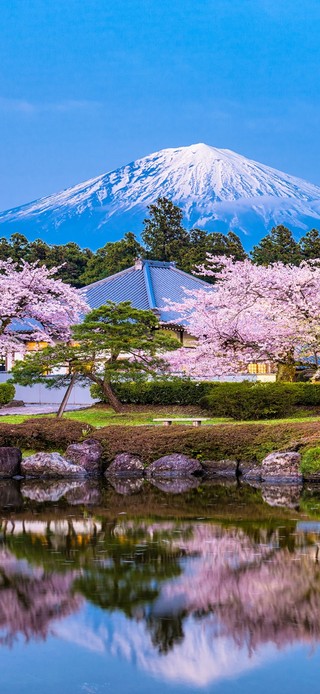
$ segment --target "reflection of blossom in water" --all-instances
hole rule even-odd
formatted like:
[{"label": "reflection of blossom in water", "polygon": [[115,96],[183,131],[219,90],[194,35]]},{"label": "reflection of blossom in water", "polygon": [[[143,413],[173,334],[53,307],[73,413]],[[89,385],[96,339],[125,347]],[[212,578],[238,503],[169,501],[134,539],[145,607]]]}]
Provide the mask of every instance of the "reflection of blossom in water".
[{"label": "reflection of blossom in water", "polygon": [[81,596],[72,594],[72,586],[75,576],[74,571],[66,574],[54,573],[46,573],[43,569],[38,567],[34,568],[25,561],[16,559],[12,554],[5,550],[1,550],[0,555],[0,644],[11,645],[20,633],[28,640],[32,638],[37,639],[45,639],[49,633],[52,621],[63,618],[81,607],[83,600]]},{"label": "reflection of blossom in water", "polygon": [[175,602],[189,614],[203,612],[212,612],[219,623],[221,632],[236,642],[241,647],[247,644],[250,653],[264,643],[273,642],[278,648],[298,640],[308,642],[315,642],[320,639],[320,568],[314,559],[314,552],[309,554],[305,546],[293,553],[286,548],[279,549],[277,542],[260,543],[251,541],[243,531],[232,529],[225,531],[208,525],[197,527],[191,540],[180,539],[175,542],[188,554],[197,552],[198,556],[191,566],[191,570],[183,572],[180,576],[163,587],[158,609],[174,609]]}]

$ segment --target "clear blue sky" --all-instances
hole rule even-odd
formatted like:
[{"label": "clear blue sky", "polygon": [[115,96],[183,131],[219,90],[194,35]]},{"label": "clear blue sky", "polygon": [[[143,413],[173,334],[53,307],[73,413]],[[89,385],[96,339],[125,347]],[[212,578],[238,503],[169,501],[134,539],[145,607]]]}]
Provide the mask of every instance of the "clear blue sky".
[{"label": "clear blue sky", "polygon": [[320,1],[313,0],[0,0],[0,118],[1,140],[0,181],[0,210],[20,204],[102,173],[158,149],[201,142],[229,149],[320,184],[320,45]]}]

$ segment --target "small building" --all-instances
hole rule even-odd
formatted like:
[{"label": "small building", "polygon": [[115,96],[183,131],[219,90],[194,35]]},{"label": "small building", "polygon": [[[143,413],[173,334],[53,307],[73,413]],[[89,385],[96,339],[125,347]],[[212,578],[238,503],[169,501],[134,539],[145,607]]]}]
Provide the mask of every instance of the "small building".
[{"label": "small building", "polygon": [[174,262],[168,262],[152,260],[137,259],[134,266],[86,286],[82,291],[84,297],[91,309],[98,308],[109,300],[118,303],[129,300],[136,309],[151,310],[158,316],[162,327],[172,331],[184,346],[193,346],[195,339],[187,333],[183,324],[174,323],[180,317],[176,312],[163,310],[167,300],[181,304],[185,298],[184,289],[193,291],[205,288],[212,292],[213,287],[206,282],[177,268]]}]

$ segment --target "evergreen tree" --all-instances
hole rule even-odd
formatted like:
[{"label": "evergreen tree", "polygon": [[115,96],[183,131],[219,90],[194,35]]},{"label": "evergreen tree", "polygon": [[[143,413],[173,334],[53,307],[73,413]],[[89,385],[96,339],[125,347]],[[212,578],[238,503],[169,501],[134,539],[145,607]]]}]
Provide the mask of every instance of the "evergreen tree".
[{"label": "evergreen tree", "polygon": [[302,259],[306,260],[313,259],[320,259],[320,232],[316,229],[310,229],[300,240],[299,244],[301,251]]},{"label": "evergreen tree", "polygon": [[182,258],[190,242],[189,234],[182,225],[183,215],[182,210],[168,199],[164,197],[158,197],[156,203],[148,206],[149,217],[144,220],[144,229],[141,236],[149,258],[162,261],[176,261],[180,267]]},{"label": "evergreen tree", "polygon": [[251,251],[252,261],[260,265],[268,265],[272,263],[279,262],[286,264],[298,265],[302,259],[299,243],[296,242],[290,230],[286,227],[282,225],[275,226]]},{"label": "evergreen tree", "polygon": [[145,251],[132,232],[127,232],[120,241],[108,243],[93,254],[80,278],[82,285],[86,285],[104,278],[121,271],[133,265],[136,258],[145,255]]},{"label": "evergreen tree", "polygon": [[[90,382],[98,386],[104,396],[115,411],[121,411],[122,406],[114,390],[113,383],[117,381],[146,379],[168,370],[168,366],[162,355],[170,350],[174,350],[180,347],[180,342],[166,331],[160,329],[159,320],[152,311],[135,309],[130,302],[114,303],[109,301],[104,305],[87,313],[82,322],[72,327],[72,341],[67,344],[59,343],[36,352],[28,353],[23,361],[17,361],[13,369],[13,381],[22,385],[44,382],[48,387],[70,382],[71,378],[76,376],[79,381]],[[62,375],[48,379],[45,373],[53,370]],[[64,372],[68,365],[68,373]]]},{"label": "evergreen tree", "polygon": [[[226,234],[215,232],[207,233],[206,231],[195,228],[190,233],[190,243],[182,257],[181,268],[187,272],[191,272],[195,273],[197,266],[207,266],[207,254],[234,257],[235,260],[244,260],[247,256],[243,248],[240,238],[234,232],[230,231]],[[206,281],[214,283],[215,277],[206,277]]]}]

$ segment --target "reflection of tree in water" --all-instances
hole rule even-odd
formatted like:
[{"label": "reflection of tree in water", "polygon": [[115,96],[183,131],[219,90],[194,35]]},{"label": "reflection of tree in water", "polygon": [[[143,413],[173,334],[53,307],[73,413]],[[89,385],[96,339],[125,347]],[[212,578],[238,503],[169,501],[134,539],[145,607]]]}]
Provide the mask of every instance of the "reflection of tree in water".
[{"label": "reflection of tree in water", "polygon": [[244,528],[206,523],[141,521],[94,522],[90,531],[81,533],[71,519],[64,521],[64,531],[59,533],[60,526],[47,525],[42,532],[5,533],[5,545],[0,555],[0,626],[3,642],[10,643],[19,632],[27,638],[45,638],[53,621],[77,610],[84,598],[103,609],[120,610],[130,619],[143,623],[150,635],[153,646],[163,656],[184,641],[184,623],[190,615],[210,626],[212,634],[230,638],[240,647],[247,646],[249,653],[268,641],[281,646],[296,641],[314,642],[320,639],[320,566],[315,562],[317,536],[295,532],[295,522],[266,526],[252,523]]},{"label": "reflection of tree in water", "polygon": [[11,645],[20,633],[27,641],[31,639],[45,639],[50,630],[50,626],[53,620],[61,619],[78,610],[83,602],[82,596],[73,594],[74,574],[46,573],[40,569],[33,570],[31,566],[25,562],[18,561],[11,553],[3,549],[0,553],[0,644],[5,645]]},{"label": "reflection of tree in water", "polygon": [[152,642],[160,654],[166,654],[175,646],[182,642],[184,638],[183,623],[186,613],[182,612],[178,614],[161,616],[152,614],[146,618],[146,624],[147,628],[150,633]]}]

